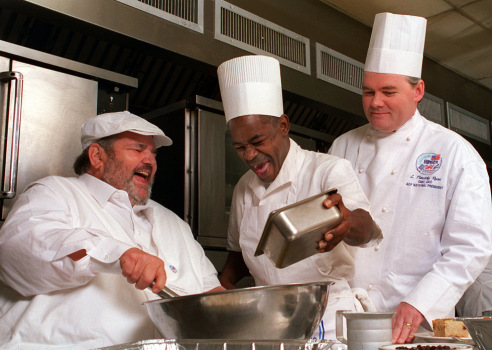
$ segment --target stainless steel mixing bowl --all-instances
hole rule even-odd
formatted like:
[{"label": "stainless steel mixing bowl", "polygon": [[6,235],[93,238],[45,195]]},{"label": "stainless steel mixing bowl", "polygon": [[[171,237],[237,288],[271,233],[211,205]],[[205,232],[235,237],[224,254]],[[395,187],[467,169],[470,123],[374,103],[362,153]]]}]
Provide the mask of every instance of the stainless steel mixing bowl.
[{"label": "stainless steel mixing bowl", "polygon": [[327,304],[330,282],[318,282],[314,283],[294,284],[248,288],[177,297],[146,302],[147,312],[164,339],[219,339],[242,340],[308,339],[314,332],[323,315]]}]

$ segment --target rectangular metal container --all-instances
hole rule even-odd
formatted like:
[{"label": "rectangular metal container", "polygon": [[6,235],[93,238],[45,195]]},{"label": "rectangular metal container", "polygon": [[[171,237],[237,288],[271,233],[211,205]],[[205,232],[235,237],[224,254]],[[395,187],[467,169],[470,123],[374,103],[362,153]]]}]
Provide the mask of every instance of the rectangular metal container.
[{"label": "rectangular metal container", "polygon": [[277,268],[283,268],[293,264],[306,258],[318,253],[318,242],[322,239],[322,235],[330,229],[338,225],[342,220],[342,215],[336,206],[328,209],[323,206],[323,202],[328,196],[337,192],[336,188],[327,191],[279,209],[272,211],[269,215],[263,233],[254,256],[265,254]]}]

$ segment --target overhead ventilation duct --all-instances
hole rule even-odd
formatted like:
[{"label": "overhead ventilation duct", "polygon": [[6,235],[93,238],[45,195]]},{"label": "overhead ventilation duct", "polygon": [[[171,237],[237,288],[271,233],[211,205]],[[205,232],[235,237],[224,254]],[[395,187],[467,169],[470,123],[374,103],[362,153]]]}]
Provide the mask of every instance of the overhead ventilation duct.
[{"label": "overhead ventilation duct", "polygon": [[455,105],[447,102],[447,111],[449,128],[462,134],[469,137],[487,144],[491,146],[490,129],[490,122],[486,119],[474,114]]},{"label": "overhead ventilation duct", "polygon": [[204,32],[203,19],[204,7],[203,0],[116,0],[127,5],[165,19],[179,25],[193,30],[202,33]]},{"label": "overhead ventilation duct", "polygon": [[362,83],[364,64],[353,59],[318,43],[316,43],[317,67],[317,78],[358,94],[362,94]]},{"label": "overhead ventilation duct", "polygon": [[231,4],[221,0],[215,1],[215,38],[221,41],[253,53],[266,55],[275,57],[282,64],[307,74],[311,74],[310,67],[310,62],[309,39]]},{"label": "overhead ventilation duct", "polygon": [[418,109],[421,114],[426,118],[430,120],[445,126],[445,113],[444,100],[425,92],[424,96],[418,104]]}]

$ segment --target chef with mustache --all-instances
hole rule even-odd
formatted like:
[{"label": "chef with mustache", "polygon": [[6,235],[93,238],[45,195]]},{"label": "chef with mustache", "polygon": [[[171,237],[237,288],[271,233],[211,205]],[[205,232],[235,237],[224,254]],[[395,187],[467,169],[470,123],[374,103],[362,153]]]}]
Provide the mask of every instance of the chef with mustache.
[{"label": "chef with mustache", "polygon": [[[276,59],[264,56],[243,56],[226,61],[217,68],[226,120],[237,154],[251,169],[241,177],[234,190],[228,229],[228,245],[229,255],[220,277],[221,284],[229,289],[250,271],[258,286],[307,282],[332,281],[327,309],[314,338],[335,339],[335,310],[354,310],[356,302],[347,281],[353,274],[354,255],[356,246],[371,246],[381,239],[380,231],[370,215],[370,206],[349,163],[337,157],[301,149],[289,136],[289,118],[283,112],[280,66]],[[317,254],[282,269],[276,268],[265,255],[254,257],[255,252],[270,211],[274,210],[336,187],[339,193],[329,196],[324,203],[327,208],[338,206],[344,220],[336,227],[325,233],[319,243],[319,251],[330,253]]]},{"label": "chef with mustache", "polygon": [[[149,199],[156,169],[156,156],[158,147],[171,145],[172,141],[158,127],[135,115],[126,111],[98,115],[85,122],[81,130],[82,152],[75,162],[74,169],[79,177],[49,176],[30,184],[14,205],[0,231],[0,347],[30,349],[68,348],[73,349],[87,349],[160,337],[147,314],[143,302],[160,298],[154,295],[166,285],[181,295],[223,289],[218,281],[216,271],[193,236],[188,225],[168,209]],[[153,283],[152,291],[146,288]]]}]

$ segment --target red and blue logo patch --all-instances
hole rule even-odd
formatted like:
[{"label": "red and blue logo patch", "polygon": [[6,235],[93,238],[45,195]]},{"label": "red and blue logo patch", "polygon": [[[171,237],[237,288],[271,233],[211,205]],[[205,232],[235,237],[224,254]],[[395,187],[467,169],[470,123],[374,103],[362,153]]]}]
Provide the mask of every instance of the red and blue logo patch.
[{"label": "red and blue logo patch", "polygon": [[416,168],[419,173],[425,175],[430,175],[434,173],[440,169],[442,161],[441,155],[433,153],[424,153],[417,158],[416,164]]}]

